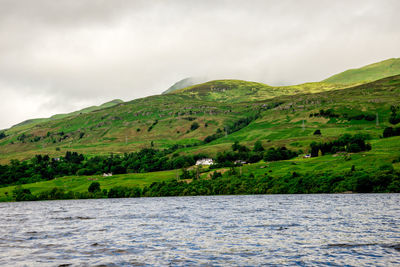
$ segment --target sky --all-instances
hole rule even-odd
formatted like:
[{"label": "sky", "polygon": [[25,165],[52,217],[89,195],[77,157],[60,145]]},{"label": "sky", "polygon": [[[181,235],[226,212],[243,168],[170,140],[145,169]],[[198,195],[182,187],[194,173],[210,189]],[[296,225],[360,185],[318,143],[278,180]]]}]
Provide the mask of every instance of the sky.
[{"label": "sky", "polygon": [[187,77],[206,77],[210,80],[234,78],[261,82],[272,85],[288,85],[321,80],[350,68],[355,68],[390,58],[400,57],[400,1],[396,0],[278,0],[249,1],[224,0],[146,0],[142,1],[102,0],[0,0],[0,130],[30,118],[49,117],[54,114],[69,112],[115,99],[129,100],[161,93],[177,81]]}]

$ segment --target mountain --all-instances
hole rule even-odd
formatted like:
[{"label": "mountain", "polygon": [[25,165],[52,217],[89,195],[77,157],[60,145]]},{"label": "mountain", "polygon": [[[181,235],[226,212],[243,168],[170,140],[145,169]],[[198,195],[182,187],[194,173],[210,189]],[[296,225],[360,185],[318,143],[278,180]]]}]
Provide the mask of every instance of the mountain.
[{"label": "mountain", "polygon": [[206,80],[205,78],[195,77],[188,77],[190,78],[186,78],[179,81],[174,84],[161,94],[165,94],[170,93],[183,88],[191,86],[197,84],[205,82]]},{"label": "mountain", "polygon": [[332,76],[322,81],[326,83],[343,84],[353,84],[373,81],[387,77],[400,74],[400,58],[394,58],[386,60],[380,62],[371,64],[357,69],[353,69],[347,70],[343,72]]},{"label": "mountain", "polygon": [[[237,80],[217,80],[191,86],[168,93],[124,102],[117,100],[106,103],[98,107],[93,107],[66,114],[61,114],[45,119],[38,119],[15,126],[3,132],[5,136],[0,141],[0,163],[5,163],[12,159],[28,159],[39,153],[56,157],[62,155],[68,150],[91,155],[133,152],[152,145],[156,148],[164,149],[175,145],[184,146],[176,153],[209,153],[213,155],[230,147],[233,141],[237,140],[251,145],[257,140],[262,140],[267,147],[284,145],[306,151],[310,142],[316,138],[311,133],[319,127],[326,138],[332,138],[346,132],[366,131],[376,138],[382,134],[382,127],[389,125],[390,105],[396,105],[400,102],[399,83],[399,75],[369,83],[347,84],[334,84],[327,81],[290,86],[273,87],[262,83]],[[340,115],[340,119],[310,116],[322,109],[330,109]],[[376,128],[374,118],[379,113],[380,127]],[[366,113],[369,120],[351,120],[352,117],[362,118]],[[210,142],[202,143],[208,137]],[[375,67],[374,76],[379,71]],[[382,73],[387,73],[385,69],[381,68]],[[304,120],[305,127],[300,126]]]},{"label": "mountain", "polygon": [[[362,82],[358,79],[347,79],[347,84],[327,81],[289,86],[275,87],[261,83],[237,80],[217,80],[182,88],[166,94],[151,96],[122,103],[118,100],[70,113],[32,121],[0,132],[0,172],[3,186],[13,182],[32,183],[25,186],[37,194],[55,187],[86,193],[93,180],[99,181],[103,189],[109,190],[116,186],[139,187],[148,186],[145,196],[212,194],[215,188],[220,188],[222,194],[265,193],[319,193],[352,191],[357,192],[400,192],[400,136],[387,137],[387,132],[399,134],[400,124],[395,125],[400,108],[400,74],[368,82]],[[167,182],[177,177],[190,158],[193,165],[195,154],[198,158],[211,157],[224,163],[217,168],[225,180],[218,180],[214,175],[215,169],[199,169],[200,181],[186,184]],[[251,164],[246,164],[240,170],[230,169],[240,153],[244,153]],[[12,200],[13,187],[0,188],[0,199]],[[371,76],[364,73],[363,79],[374,79],[380,70],[382,75],[389,72],[384,68],[375,66]],[[47,181],[42,178],[59,172],[68,176]],[[110,171],[120,173],[111,177],[102,177],[101,173]],[[24,171],[28,163],[17,160],[27,160],[36,165]],[[71,169],[75,161],[81,161],[80,169]],[[151,164],[152,170],[164,170],[161,172],[145,173]],[[361,143],[350,143],[355,137],[363,139]],[[214,183],[215,187],[204,188],[205,183]],[[79,156],[71,152],[84,153],[85,157]],[[334,143],[342,137],[342,143]],[[304,157],[309,153],[316,157]],[[327,154],[325,148],[332,146]],[[50,156],[42,157],[37,154]]]}]

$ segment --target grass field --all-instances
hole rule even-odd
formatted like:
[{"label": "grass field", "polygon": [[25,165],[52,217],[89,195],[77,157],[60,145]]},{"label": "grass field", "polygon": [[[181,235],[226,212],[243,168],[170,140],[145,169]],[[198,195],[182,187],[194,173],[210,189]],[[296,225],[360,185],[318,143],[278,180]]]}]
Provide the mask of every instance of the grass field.
[{"label": "grass field", "polygon": [[[67,191],[82,192],[86,192],[90,184],[95,181],[100,183],[102,189],[109,189],[116,186],[137,187],[142,187],[150,185],[151,183],[176,178],[176,170],[172,170],[170,171],[166,171],[149,173],[116,175],[107,177],[99,176],[101,175],[85,176],[73,176],[58,178],[52,180],[23,185],[24,188],[29,188],[33,194],[36,194],[45,191],[50,190],[55,187],[63,188]],[[8,199],[4,192],[8,192],[10,196],[15,186],[0,188],[0,202]]]}]

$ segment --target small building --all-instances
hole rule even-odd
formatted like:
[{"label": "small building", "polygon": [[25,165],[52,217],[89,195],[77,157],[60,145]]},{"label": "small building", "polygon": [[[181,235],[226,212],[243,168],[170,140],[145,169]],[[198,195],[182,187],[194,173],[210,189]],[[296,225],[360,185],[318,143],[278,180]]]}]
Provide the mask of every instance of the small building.
[{"label": "small building", "polygon": [[108,177],[114,175],[111,173],[103,173],[103,177]]},{"label": "small building", "polygon": [[195,165],[197,166],[204,165],[210,166],[210,165],[214,164],[213,159],[209,158],[204,158],[206,159],[201,159],[197,160]]},{"label": "small building", "polygon": [[233,163],[236,165],[242,165],[248,163],[245,161],[241,160],[237,160]]},{"label": "small building", "polygon": [[304,158],[311,158],[311,155],[309,154],[307,154],[302,157]]}]

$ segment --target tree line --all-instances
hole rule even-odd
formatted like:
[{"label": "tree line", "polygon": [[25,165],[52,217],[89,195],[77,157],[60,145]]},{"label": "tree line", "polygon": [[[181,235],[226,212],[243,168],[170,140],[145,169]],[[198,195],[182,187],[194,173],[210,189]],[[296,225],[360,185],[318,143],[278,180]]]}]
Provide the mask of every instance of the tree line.
[{"label": "tree line", "polygon": [[375,114],[365,113],[361,113],[351,114],[345,113],[341,114],[337,113],[332,109],[322,109],[318,112],[314,113],[310,113],[309,116],[310,118],[313,117],[336,118],[343,118],[349,121],[354,120],[363,120],[372,121],[376,119],[376,115]]},{"label": "tree line", "polygon": [[383,165],[374,172],[362,170],[358,170],[353,166],[350,170],[340,173],[325,172],[313,173],[298,173],[294,172],[279,176],[274,177],[268,174],[255,175],[251,173],[243,175],[238,172],[233,168],[227,173],[223,175],[215,171],[210,179],[200,179],[194,180],[190,183],[174,180],[159,182],[155,182],[150,185],[143,188],[118,186],[113,187],[108,190],[102,189],[98,182],[93,182],[89,187],[87,192],[72,192],[58,187],[33,195],[29,189],[18,186],[13,190],[12,195],[13,200],[20,201],[45,200],[66,199],[95,198],[113,198],[146,197],[183,196],[210,195],[266,194],[297,194],[320,193],[336,193],[349,191],[357,193],[387,193],[392,192],[396,193],[400,192],[400,172],[395,170],[391,164]]},{"label": "tree line", "polygon": [[320,142],[318,143],[314,141],[310,145],[311,157],[315,157],[319,156],[319,154],[323,155],[328,154],[333,154],[339,152],[350,152],[355,153],[363,151],[367,151],[371,150],[371,145],[365,141],[371,138],[368,134],[357,134],[353,135],[349,134],[344,134],[337,139],[329,142]]},{"label": "tree line", "polygon": [[[168,170],[186,168],[195,164],[197,160],[210,157],[206,154],[186,155],[181,155],[173,152],[182,146],[175,145],[168,149],[160,150],[152,148],[145,148],[137,152],[127,153],[120,155],[111,154],[107,156],[100,156],[88,157],[78,153],[67,151],[64,157],[56,158],[51,158],[47,155],[36,155],[33,159],[25,161],[13,160],[7,165],[0,165],[0,186],[31,183],[46,180],[50,180],[58,177],[78,175],[78,176],[91,175],[100,175],[104,173],[122,174],[131,173],[141,173]],[[213,168],[234,166],[238,160],[248,163],[253,163],[261,160],[272,161],[289,159],[297,156],[297,152],[291,151],[285,147],[275,148],[270,148],[266,152],[260,141],[257,141],[252,150],[236,141],[232,146],[232,150],[218,153],[215,159],[215,165]]]}]

